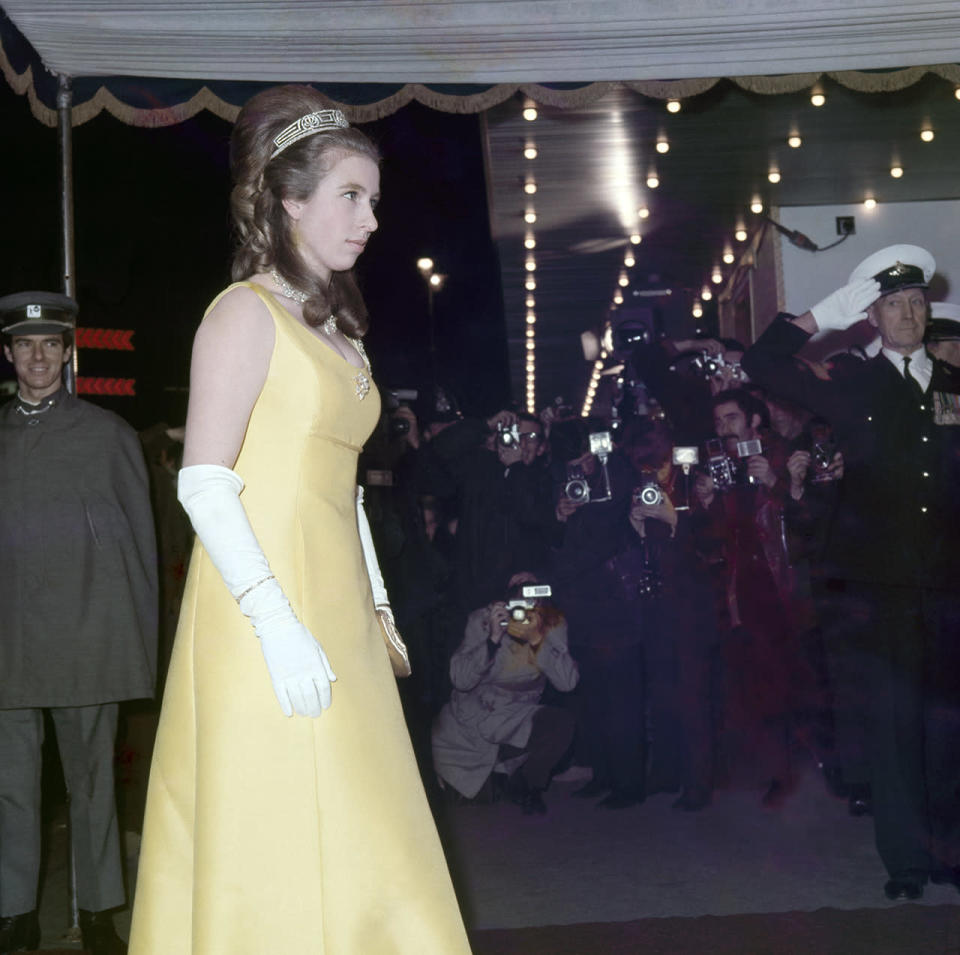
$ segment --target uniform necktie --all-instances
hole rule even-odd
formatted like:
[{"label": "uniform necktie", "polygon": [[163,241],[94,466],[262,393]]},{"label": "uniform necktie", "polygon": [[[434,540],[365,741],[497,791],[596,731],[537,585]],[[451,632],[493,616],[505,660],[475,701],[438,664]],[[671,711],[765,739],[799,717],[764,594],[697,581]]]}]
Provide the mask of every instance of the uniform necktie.
[{"label": "uniform necktie", "polygon": [[923,390],[919,382],[910,372],[909,367],[911,359],[910,356],[904,356],[903,360],[904,366],[903,371],[904,377],[918,398],[922,399],[923,395]]}]

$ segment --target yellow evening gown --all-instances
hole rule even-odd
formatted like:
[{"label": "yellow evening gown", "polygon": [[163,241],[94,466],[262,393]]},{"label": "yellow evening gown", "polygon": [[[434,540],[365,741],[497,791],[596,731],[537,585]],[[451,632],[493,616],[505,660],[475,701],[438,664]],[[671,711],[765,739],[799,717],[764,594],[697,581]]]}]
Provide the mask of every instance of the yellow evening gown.
[{"label": "yellow evening gown", "polygon": [[336,675],[332,706],[317,719],[284,716],[275,697],[258,640],[198,541],[191,562],[153,757],[131,935],[130,955],[450,955],[470,951],[443,855],[418,774],[391,669],[375,616],[357,528],[355,490],[357,455],[378,420],[380,401],[373,385],[361,399],[358,370],[313,335],[259,286],[243,282],[258,293],[274,318],[276,336],[267,379],[254,408],[235,469],[246,485],[240,497],[272,569],[299,617],[324,647]]}]

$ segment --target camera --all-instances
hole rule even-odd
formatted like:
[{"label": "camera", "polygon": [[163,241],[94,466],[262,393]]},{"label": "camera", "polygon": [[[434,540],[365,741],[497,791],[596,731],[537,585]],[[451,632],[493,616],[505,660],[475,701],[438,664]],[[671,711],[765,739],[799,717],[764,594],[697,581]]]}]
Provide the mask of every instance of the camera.
[{"label": "camera", "polygon": [[710,439],[706,442],[707,458],[707,472],[713,481],[715,488],[720,491],[726,491],[737,484],[748,483],[752,484],[756,483],[755,479],[749,476],[742,462],[747,458],[762,454],[762,443],[758,438],[736,442],[737,457],[734,458],[727,454],[724,441],[720,439]]},{"label": "camera", "polygon": [[691,367],[706,378],[712,378],[721,376],[725,369],[729,369],[729,377],[736,379],[742,379],[744,375],[739,363],[727,361],[723,355],[716,355],[707,351],[703,351],[691,360]]},{"label": "camera", "polygon": [[581,467],[568,467],[567,474],[567,481],[564,488],[564,495],[569,499],[578,503],[588,503],[590,500],[590,487],[586,476]]},{"label": "camera", "polygon": [[523,585],[520,597],[510,599],[505,603],[510,619],[502,624],[515,639],[523,633],[523,628],[535,622],[533,612],[537,606],[537,601],[552,597],[552,590],[550,585],[542,584]]},{"label": "camera", "polygon": [[639,487],[634,489],[633,496],[634,503],[638,503],[648,506],[656,506],[660,504],[664,498],[662,490],[656,482],[650,481]]},{"label": "camera", "polygon": [[832,481],[836,477],[829,472],[836,452],[836,445],[832,442],[827,440],[814,443],[811,450],[812,483],[824,483]]},{"label": "camera", "polygon": [[506,427],[501,421],[497,425],[497,431],[496,440],[499,445],[504,448],[519,448],[520,440],[519,426],[515,423]]},{"label": "camera", "polygon": [[408,434],[410,430],[410,422],[404,418],[395,417],[392,413],[402,407],[408,407],[418,399],[418,391],[411,389],[395,389],[387,392],[385,403],[386,410],[392,414],[387,423],[387,429],[389,434],[394,437],[399,437]]}]

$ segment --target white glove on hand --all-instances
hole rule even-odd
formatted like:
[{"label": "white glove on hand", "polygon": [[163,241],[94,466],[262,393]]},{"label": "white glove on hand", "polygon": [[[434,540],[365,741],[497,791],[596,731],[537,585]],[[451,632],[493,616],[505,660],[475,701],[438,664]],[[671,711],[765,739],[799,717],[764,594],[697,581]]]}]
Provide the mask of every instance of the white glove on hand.
[{"label": "white glove on hand", "polygon": [[259,638],[276,696],[285,715],[319,716],[331,703],[331,684],[336,678],[320,645],[297,618],[279,584],[272,575],[265,556],[255,536],[239,497],[243,480],[232,470],[216,465],[195,465],[180,470],[178,481],[178,496],[201,542]]},{"label": "white glove on hand", "polygon": [[868,278],[853,282],[835,291],[810,310],[820,330],[844,330],[866,317],[866,309],[880,297],[880,284],[876,279]]}]

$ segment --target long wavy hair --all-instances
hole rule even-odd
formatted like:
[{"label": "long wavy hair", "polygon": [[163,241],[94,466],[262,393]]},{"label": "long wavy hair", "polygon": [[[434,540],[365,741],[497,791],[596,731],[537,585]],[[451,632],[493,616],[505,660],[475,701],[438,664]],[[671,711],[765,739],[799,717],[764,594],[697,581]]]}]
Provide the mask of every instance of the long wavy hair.
[{"label": "long wavy hair", "polygon": [[297,248],[292,222],[282,205],[283,199],[305,202],[313,193],[320,181],[345,154],[356,154],[380,163],[379,151],[365,135],[352,127],[316,133],[292,144],[272,160],[273,138],[303,115],[331,106],[324,96],[309,86],[287,85],[270,88],[252,97],[240,111],[231,137],[230,160],[234,185],[231,195],[231,209],[237,242],[231,270],[234,282],[275,268],[286,280],[309,295],[303,306],[304,321],[316,327],[333,314],[341,331],[352,337],[362,336],[368,328],[368,314],[352,271],[334,272],[328,282],[311,272]]}]

